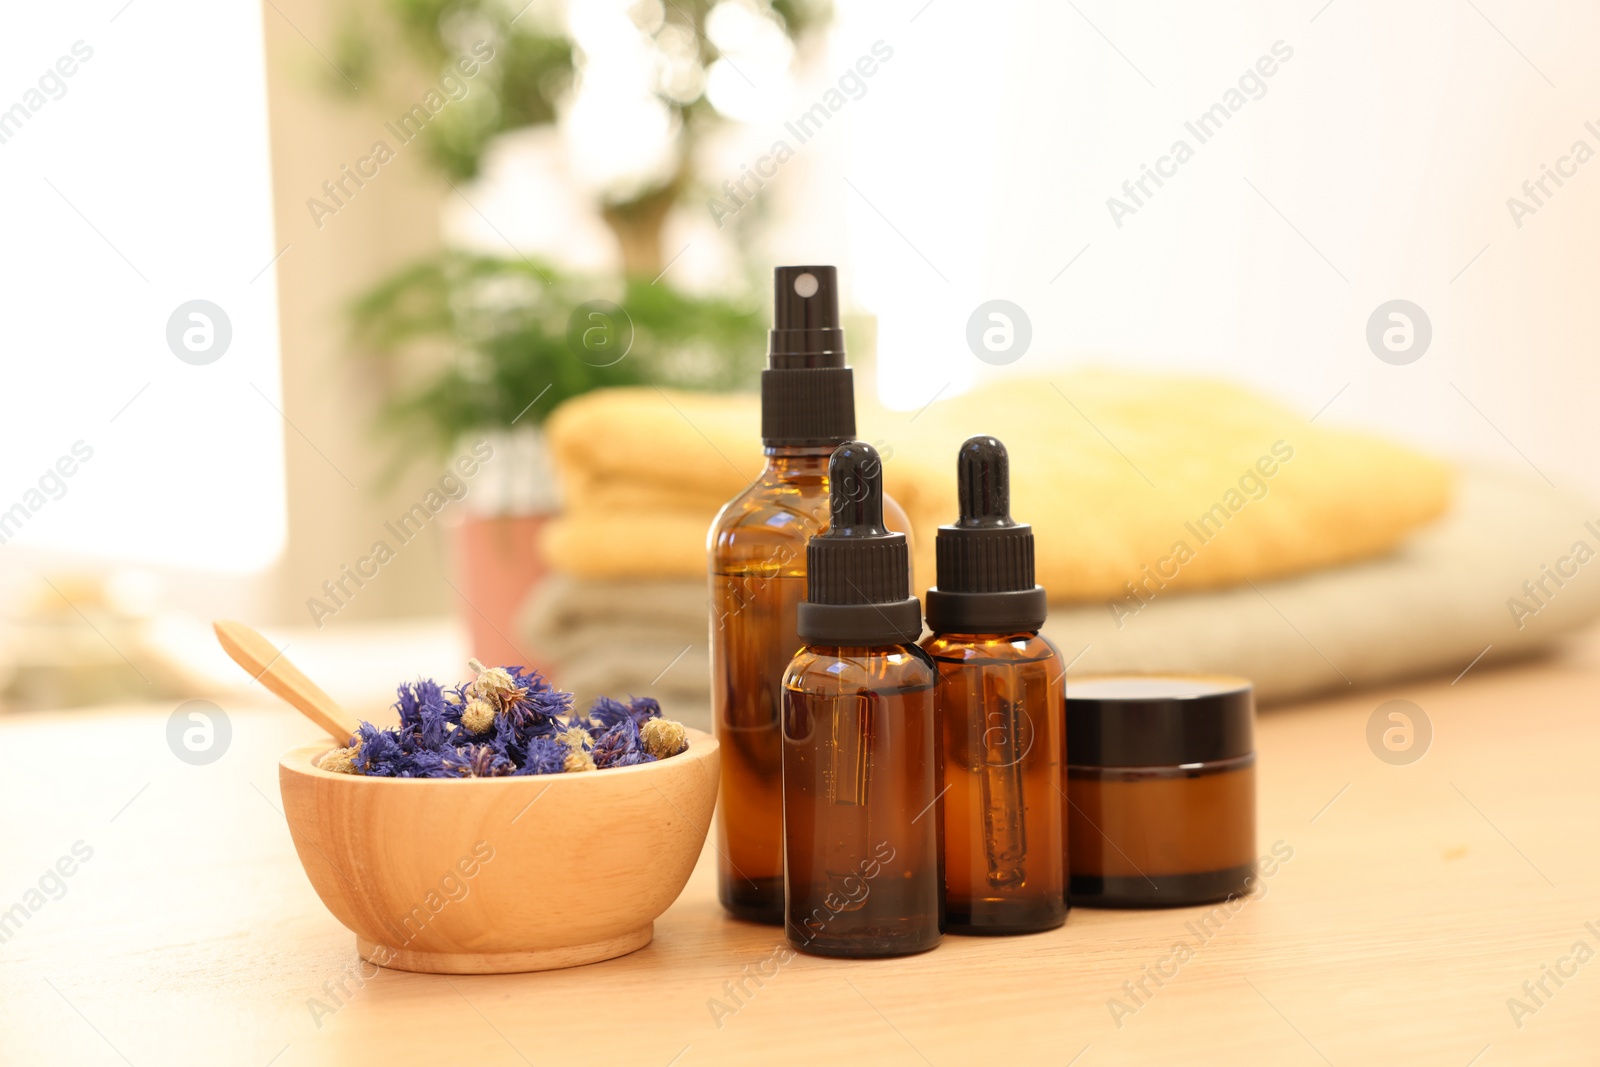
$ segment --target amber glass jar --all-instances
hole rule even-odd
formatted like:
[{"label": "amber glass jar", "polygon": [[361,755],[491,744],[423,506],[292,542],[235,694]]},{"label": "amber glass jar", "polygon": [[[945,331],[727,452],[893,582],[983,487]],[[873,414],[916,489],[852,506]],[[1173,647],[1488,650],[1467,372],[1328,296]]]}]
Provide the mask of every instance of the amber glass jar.
[{"label": "amber glass jar", "polygon": [[784,679],[783,766],[788,888],[787,937],[795,949],[817,955],[856,958],[907,955],[936,947],[941,934],[940,805],[934,666],[916,645],[867,648],[807,646],[794,658]]},{"label": "amber glass jar", "polygon": [[1053,928],[1065,921],[1062,753],[1063,749],[1061,665],[1053,644],[1035,632],[1007,634],[935,634],[924,639],[921,646],[932,658],[939,672],[938,699],[943,735],[946,930],[957,933],[1021,933]]},{"label": "amber glass jar", "polygon": [[1247,679],[1218,676],[1088,676],[1069,683],[1066,701],[1069,890],[1072,904],[1093,907],[1173,906],[1212,902],[1247,893],[1255,868],[1255,755],[1253,751],[1253,690]]}]

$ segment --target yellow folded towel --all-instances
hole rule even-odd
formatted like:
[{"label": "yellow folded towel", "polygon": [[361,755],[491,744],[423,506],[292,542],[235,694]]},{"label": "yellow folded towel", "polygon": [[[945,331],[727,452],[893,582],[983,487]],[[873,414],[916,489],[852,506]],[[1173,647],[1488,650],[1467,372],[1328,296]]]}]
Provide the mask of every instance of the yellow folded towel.
[{"label": "yellow folded towel", "polygon": [[546,431],[566,495],[581,507],[586,489],[620,483],[644,484],[659,490],[723,503],[744,487],[763,467],[758,398],[747,394],[708,394],[639,387],[596,391],[566,402],[551,416]]},{"label": "yellow folded towel", "polygon": [[[1236,386],[1216,381],[1089,370],[1046,379],[1009,379],[933,405],[922,412],[891,413],[860,404],[857,432],[885,452],[885,487],[907,509],[916,539],[918,593],[933,583],[936,527],[957,517],[954,452],[965,437],[987,431],[1005,440],[1011,455],[1013,511],[1037,531],[1037,577],[1055,600],[1126,600],[1130,608],[1157,592],[1216,587],[1297,573],[1384,553],[1449,506],[1451,477],[1446,465],[1373,437],[1312,424],[1283,406]],[[714,506],[738,493],[761,468],[758,402],[751,396],[715,396],[642,388],[593,393],[562,406],[549,423],[552,448],[569,494],[570,511],[547,528],[545,548],[554,567],[588,578],[704,574],[704,537]],[[650,487],[649,503],[628,507],[628,486]]]},{"label": "yellow folded towel", "polygon": [[623,509],[611,514],[600,513],[566,514],[544,527],[542,548],[554,570],[583,579],[625,579],[687,577],[704,578],[707,570],[706,535],[717,508],[697,512],[658,509],[643,513]]},{"label": "yellow folded towel", "polygon": [[[1056,600],[1102,600],[1145,596],[1294,574],[1382,554],[1449,507],[1451,476],[1447,465],[1370,435],[1313,424],[1284,406],[1238,386],[1209,380],[1088,370],[1047,380],[1007,380],[934,405],[914,419],[891,416],[866,430],[895,448],[886,468],[886,486],[908,510],[919,546],[931,546],[937,527],[958,514],[954,459],[959,443],[972,434],[991,433],[1005,442],[1010,453],[1012,512],[1035,527],[1038,580]],[[932,584],[933,552],[918,556],[918,585]]]}]

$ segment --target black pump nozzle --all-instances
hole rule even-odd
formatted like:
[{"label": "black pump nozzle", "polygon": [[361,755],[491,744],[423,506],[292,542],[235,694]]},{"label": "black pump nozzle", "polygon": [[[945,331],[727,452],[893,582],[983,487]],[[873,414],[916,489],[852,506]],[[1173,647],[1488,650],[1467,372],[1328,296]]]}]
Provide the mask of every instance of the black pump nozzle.
[{"label": "black pump nozzle", "polygon": [[762,437],[768,446],[835,446],[855,435],[855,425],[852,374],[846,364],[844,333],[840,325],[837,272],[831,265],[778,266],[774,271],[774,308],[767,367],[762,376]]},{"label": "black pump nozzle", "polygon": [[864,442],[849,441],[834,450],[829,463],[831,526],[809,540],[807,551],[808,597],[798,608],[798,634],[809,644],[869,646],[915,642],[922,629],[920,602],[909,593],[909,550],[905,534],[888,531],[883,522],[882,464],[876,449]]},{"label": "black pump nozzle", "polygon": [[1016,523],[1010,516],[1009,459],[1005,446],[995,437],[980,434],[963,442],[956,459],[960,516],[955,524],[941,526],[936,537],[937,585],[927,592],[928,626],[936,633],[1002,633],[1039,630],[1046,616],[1045,591],[1034,583],[1034,542],[1031,526]]},{"label": "black pump nozzle", "polygon": [[785,266],[774,270],[774,310],[769,352],[769,367],[790,369],[841,368],[846,365],[843,332],[840,326],[836,268],[829,266]]}]

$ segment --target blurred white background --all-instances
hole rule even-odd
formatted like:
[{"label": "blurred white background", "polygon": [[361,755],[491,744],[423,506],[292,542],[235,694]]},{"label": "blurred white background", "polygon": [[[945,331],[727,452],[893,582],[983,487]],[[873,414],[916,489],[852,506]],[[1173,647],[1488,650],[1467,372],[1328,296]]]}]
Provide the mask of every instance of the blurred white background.
[{"label": "blurred white background", "polygon": [[[1518,228],[1505,202],[1582,139],[1598,150],[1600,72],[1590,54],[1600,18],[1592,4],[1517,5],[1498,0],[1121,5],[1102,2],[959,4],[952,0],[838,1],[825,48],[802,54],[731,2],[707,29],[728,56],[707,77],[714,102],[744,120],[702,146],[705,174],[736,178],[782,137],[798,149],[756,197],[770,221],[755,252],[773,262],[839,262],[857,308],[878,316],[882,399],[908,411],[992,376],[1098,361],[1193,371],[1243,380],[1326,419],[1378,427],[1438,451],[1533,467],[1557,484],[1600,492],[1586,446],[1597,372],[1590,345],[1600,164],[1582,167]],[[152,565],[174,574],[261,575],[283,549],[286,506],[279,382],[261,11],[252,5],[112,3],[12,8],[0,39],[0,108],[16,103],[80,40],[94,53],[0,148],[0,190],[6,198],[4,387],[11,399],[0,458],[0,509],[11,506],[79,439],[95,454],[5,549],[8,575],[60,555]],[[574,186],[623,186],[659,165],[660,117],[643,91],[602,93],[582,80],[562,126],[506,139],[463,200],[447,200],[440,221],[452,239],[502,252],[506,242],[584,270],[616,266],[599,220],[572,207]],[[683,204],[673,214],[665,238],[675,283],[714,292],[734,270],[728,238],[705,205]],[[234,337],[226,358],[203,368],[178,362],[164,343],[168,315],[195,297],[226,307]],[[965,344],[966,319],[981,301],[1015,302],[1032,320],[1029,352],[1007,368],[979,362]],[[1395,297],[1419,303],[1433,324],[1429,351],[1406,367],[1380,362],[1365,344],[1368,315]],[[621,0],[573,0],[567,16],[592,64],[628,64],[630,30]],[[1206,144],[1185,130],[1276,47],[1293,52]],[[785,129],[875,48],[891,53],[805,145]],[[1115,223],[1106,203],[1183,137],[1196,151],[1137,212]],[[313,28],[302,36],[307,71],[325,62]]]},{"label": "blurred white background", "polygon": [[[284,546],[285,504],[279,390],[273,235],[259,11],[249,5],[117,3],[9,8],[0,40],[0,110],[23,102],[64,56],[88,53],[70,76],[0,144],[0,194],[8,204],[0,279],[6,299],[4,386],[11,403],[0,458],[0,512],[11,507],[78,440],[94,454],[66,483],[65,494],[37,511],[6,546],[9,563],[68,553],[199,571],[248,573],[269,566]],[[182,364],[166,345],[167,319],[179,304],[202,298],[226,308],[233,334],[226,357],[207,367]]]}]

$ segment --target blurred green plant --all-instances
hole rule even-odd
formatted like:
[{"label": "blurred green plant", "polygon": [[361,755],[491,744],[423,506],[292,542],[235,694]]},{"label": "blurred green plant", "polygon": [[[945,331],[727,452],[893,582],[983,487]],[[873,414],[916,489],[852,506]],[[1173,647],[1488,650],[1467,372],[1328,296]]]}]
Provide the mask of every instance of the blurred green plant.
[{"label": "blurred green plant", "polygon": [[[450,449],[466,434],[540,423],[563,401],[599,387],[650,384],[721,390],[751,385],[764,362],[764,319],[759,310],[719,299],[695,297],[637,279],[606,286],[568,276],[548,263],[447,252],[405,268],[360,298],[351,311],[357,339],[367,351],[390,363],[392,388],[382,419],[412,446]],[[454,354],[442,367],[428,356],[442,345]],[[621,313],[593,307],[596,299],[608,299]],[[419,354],[424,370],[411,370]]]},{"label": "blurred green plant", "polygon": [[[718,390],[753,386],[763,361],[765,323],[755,307],[683,294],[662,278],[662,232],[669,210],[694,187],[695,144],[705,131],[726,119],[704,97],[709,70],[722,55],[707,36],[707,22],[718,5],[731,5],[797,39],[828,18],[827,0],[633,0],[626,10],[645,47],[652,89],[672,119],[671,166],[655,177],[597,194],[596,211],[614,234],[623,277],[607,284],[569,276],[552,264],[447,251],[402,269],[359,298],[351,310],[357,343],[381,362],[386,400],[380,420],[413,452],[421,445],[448,451],[463,434],[540,424],[560,402],[598,387],[649,384]],[[421,133],[428,159],[451,183],[475,178],[494,139],[518,130],[557,124],[583,78],[597,77],[568,25],[578,0],[349,0],[334,52],[340,74],[328,91],[389,111],[489,41],[494,59],[481,64],[468,92],[434,114]],[[628,355],[609,366],[574,344],[568,333],[579,307],[601,296],[621,307],[624,327],[632,333]]]},{"label": "blurred green plant", "polygon": [[[476,177],[486,149],[496,137],[515,130],[555,123],[579,79],[588,75],[582,49],[569,32],[565,16],[580,0],[561,5],[545,0],[370,0],[348,11],[334,53],[343,77],[329,82],[333,90],[349,97],[352,85],[381,86],[394,50],[405,51],[425,75],[446,69],[479,42],[492,40],[496,58],[483,66],[472,93],[435,116],[423,133],[429,157],[452,182]],[[795,42],[830,16],[827,0],[634,0],[626,9],[645,46],[654,95],[668,108],[675,131],[671,166],[665,175],[633,187],[602,193],[596,208],[617,239],[625,274],[654,277],[663,266],[661,232],[670,208],[695,185],[694,148],[702,132],[725,119],[704,96],[709,69],[722,55],[706,34],[708,17],[720,5],[742,7],[757,18],[771,20]]]}]

